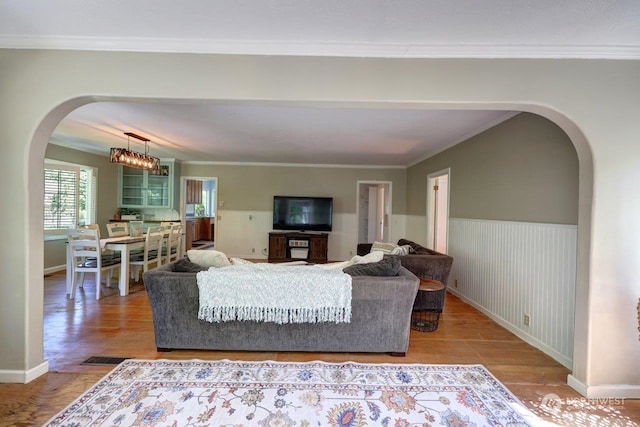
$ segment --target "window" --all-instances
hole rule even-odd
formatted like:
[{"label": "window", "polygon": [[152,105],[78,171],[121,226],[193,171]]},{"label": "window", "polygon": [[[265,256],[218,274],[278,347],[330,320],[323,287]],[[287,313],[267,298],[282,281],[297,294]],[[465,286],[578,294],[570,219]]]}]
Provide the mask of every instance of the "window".
[{"label": "window", "polygon": [[86,224],[95,223],[96,211],[96,169],[91,167],[62,163],[46,162],[44,170],[44,226],[45,234],[64,234],[67,229]]}]

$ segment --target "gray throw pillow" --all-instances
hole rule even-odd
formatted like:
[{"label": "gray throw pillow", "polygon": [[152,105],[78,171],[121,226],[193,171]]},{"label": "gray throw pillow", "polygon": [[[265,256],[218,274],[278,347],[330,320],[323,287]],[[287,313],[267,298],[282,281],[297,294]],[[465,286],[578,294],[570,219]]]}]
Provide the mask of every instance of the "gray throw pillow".
[{"label": "gray throw pillow", "polygon": [[401,266],[400,259],[396,256],[387,256],[380,261],[372,263],[356,264],[343,269],[344,272],[352,276],[385,276],[389,277],[398,275]]},{"label": "gray throw pillow", "polygon": [[182,258],[175,262],[172,267],[172,272],[179,272],[196,273],[202,271],[207,271],[208,268],[192,262],[186,258]]},{"label": "gray throw pillow", "polygon": [[406,239],[400,239],[397,244],[401,246],[408,245],[411,247],[413,253],[420,254],[430,254],[430,251],[426,248],[417,243],[414,242]]}]

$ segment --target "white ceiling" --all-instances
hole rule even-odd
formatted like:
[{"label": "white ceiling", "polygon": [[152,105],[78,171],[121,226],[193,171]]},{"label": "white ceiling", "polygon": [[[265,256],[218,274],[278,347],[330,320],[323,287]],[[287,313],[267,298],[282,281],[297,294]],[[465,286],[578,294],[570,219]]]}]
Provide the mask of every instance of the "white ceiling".
[{"label": "white ceiling", "polygon": [[[0,0],[0,47],[64,49],[259,54],[394,57],[504,57],[640,59],[640,1],[636,0],[311,0],[135,0],[28,0]],[[344,164],[406,166],[434,154],[511,116],[499,111],[438,111],[324,108],[320,106],[257,105],[96,103],[80,108],[62,121],[52,136],[54,142],[104,154],[110,146],[125,146],[126,140],[122,132],[132,131],[150,138],[151,154],[185,160],[232,162]]]},{"label": "white ceiling", "polygon": [[[123,132],[132,131],[150,139],[149,146],[150,153],[156,156],[191,161],[292,164],[297,163],[343,165],[407,166],[422,160],[479,132],[510,117],[513,113],[501,111],[443,111],[380,109],[342,109],[317,107],[203,104],[142,104],[102,102],[86,105],[74,111],[59,124],[51,138],[52,142],[61,145],[106,154],[110,147],[126,147],[129,142]],[[131,149],[143,151],[144,147],[140,141],[131,138]]]}]

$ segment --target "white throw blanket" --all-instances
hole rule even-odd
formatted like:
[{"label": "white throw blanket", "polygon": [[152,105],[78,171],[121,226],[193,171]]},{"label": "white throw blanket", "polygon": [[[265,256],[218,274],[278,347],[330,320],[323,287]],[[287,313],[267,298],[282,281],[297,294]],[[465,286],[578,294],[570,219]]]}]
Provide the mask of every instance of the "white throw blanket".
[{"label": "white throw blanket", "polygon": [[280,266],[276,264],[258,263],[243,265],[234,265],[221,268],[211,268],[207,271],[197,273],[200,306],[197,318],[211,322],[243,320],[283,323],[316,323],[320,322],[349,323],[351,316],[351,276],[340,270],[324,270],[308,266]]}]

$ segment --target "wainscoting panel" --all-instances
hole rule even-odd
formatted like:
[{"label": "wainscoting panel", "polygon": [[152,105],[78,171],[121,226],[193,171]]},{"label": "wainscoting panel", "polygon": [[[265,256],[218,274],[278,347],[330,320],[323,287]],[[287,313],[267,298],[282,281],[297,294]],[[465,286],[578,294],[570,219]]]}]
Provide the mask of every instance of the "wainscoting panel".
[{"label": "wainscoting panel", "polygon": [[268,233],[272,228],[272,211],[251,211],[219,210],[217,213],[215,241],[215,246],[217,250],[224,252],[227,256],[232,257],[260,259],[267,259],[268,237]]},{"label": "wainscoting panel", "polygon": [[[448,285],[451,292],[461,297],[528,342],[553,357],[567,367],[571,367],[573,354],[577,226],[565,225],[496,221],[451,218],[449,224],[449,254],[455,258]],[[527,315],[529,325],[524,324]]]},{"label": "wainscoting panel", "polygon": [[[227,256],[256,259],[267,259],[266,251],[268,247],[268,233],[272,231],[272,211],[249,211],[219,210],[215,237],[216,249],[224,252]],[[355,214],[349,213],[333,213],[333,231],[329,232],[328,251],[328,261],[337,261],[346,260],[356,255],[357,243],[357,218]],[[400,238],[404,238],[406,215],[391,215],[391,235],[388,241],[395,242]]]}]

